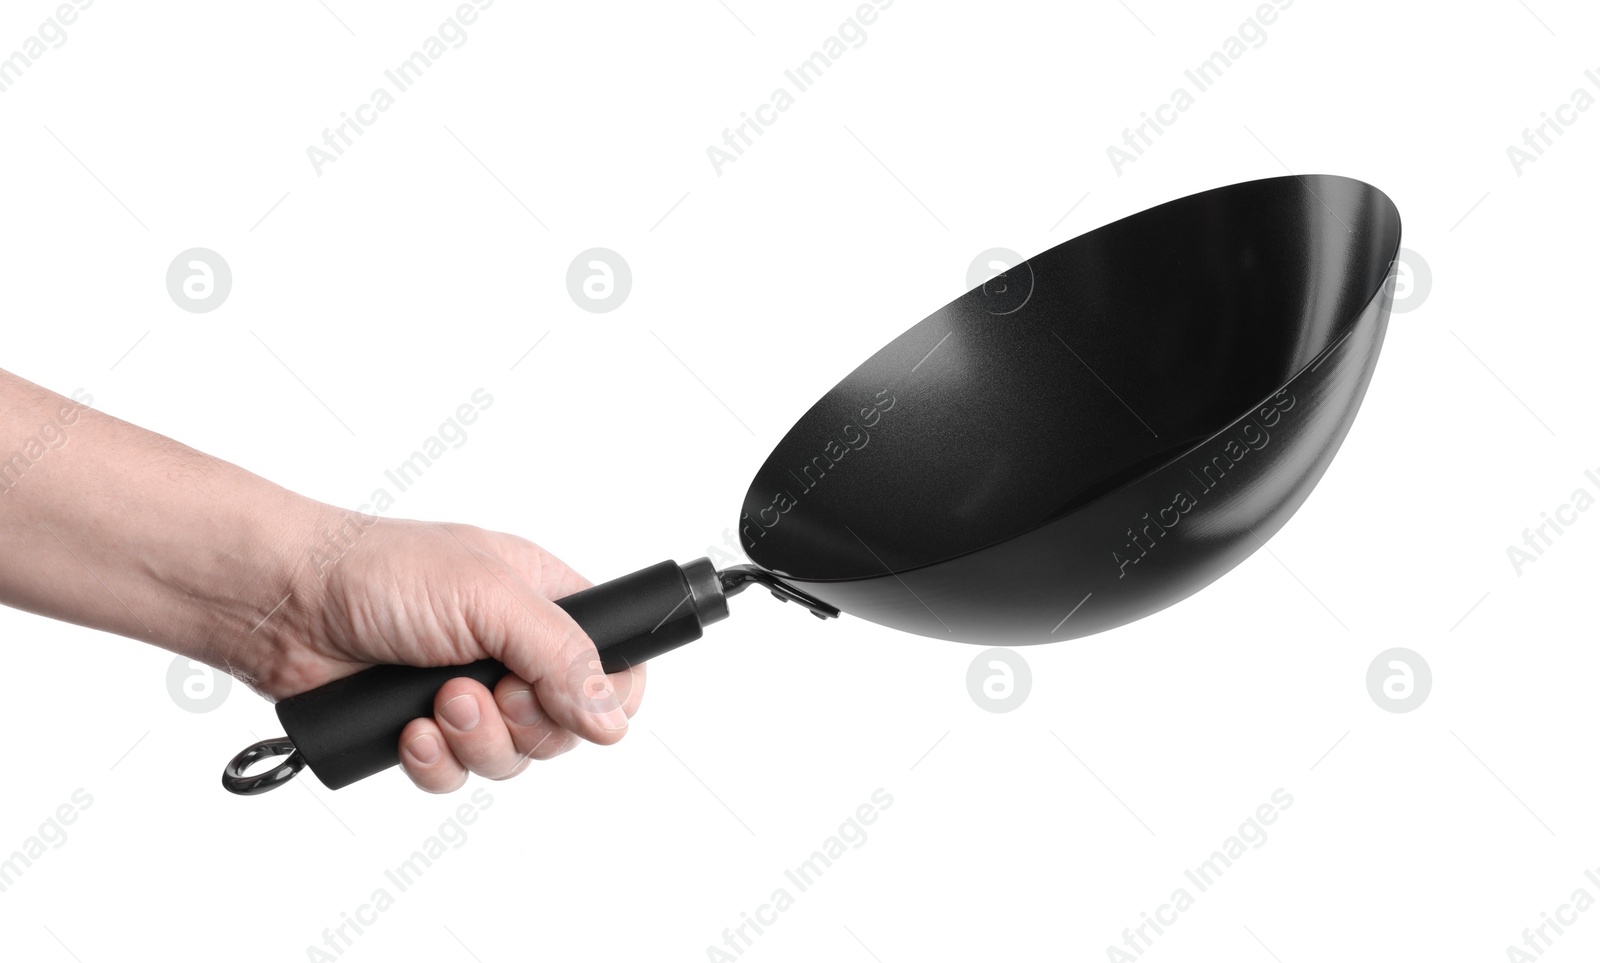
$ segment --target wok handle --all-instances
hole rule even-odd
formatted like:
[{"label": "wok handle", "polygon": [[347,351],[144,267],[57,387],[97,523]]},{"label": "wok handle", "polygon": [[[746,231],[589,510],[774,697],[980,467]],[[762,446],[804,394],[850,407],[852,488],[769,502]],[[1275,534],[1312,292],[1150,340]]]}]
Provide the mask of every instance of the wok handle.
[{"label": "wok handle", "polygon": [[[378,666],[279,701],[276,713],[302,760],[329,789],[338,789],[398,764],[400,731],[413,719],[432,715],[435,694],[446,681],[467,676],[491,688],[509,671],[500,661],[486,659],[468,665],[424,668],[393,665]],[[727,617],[727,602],[718,574],[708,558],[681,565],[669,560],[556,600],[596,644],[605,673],[619,671],[702,637],[704,625]]]}]

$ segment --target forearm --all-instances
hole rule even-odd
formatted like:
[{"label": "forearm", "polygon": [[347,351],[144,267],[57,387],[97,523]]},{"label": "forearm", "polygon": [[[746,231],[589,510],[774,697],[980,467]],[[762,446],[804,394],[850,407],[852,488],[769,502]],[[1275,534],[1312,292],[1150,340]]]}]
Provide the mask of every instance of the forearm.
[{"label": "forearm", "polygon": [[303,544],[322,507],[244,470],[0,371],[0,602],[52,617],[135,638],[249,675],[260,651],[275,647],[283,627],[306,605]]},{"label": "forearm", "polygon": [[472,772],[503,779],[529,762],[563,753],[578,736],[603,745],[620,740],[643,692],[644,666],[604,676],[598,653],[580,626],[555,601],[589,584],[557,558],[525,539],[469,526],[355,515],[295,494],[241,469],[0,371],[0,603],[139,639],[225,669],[271,699],[307,692],[372,665],[460,666],[493,657],[511,670],[490,690],[470,677],[450,679],[434,697],[433,715],[412,719],[399,734],[402,762],[417,785],[434,792],[453,791]]}]

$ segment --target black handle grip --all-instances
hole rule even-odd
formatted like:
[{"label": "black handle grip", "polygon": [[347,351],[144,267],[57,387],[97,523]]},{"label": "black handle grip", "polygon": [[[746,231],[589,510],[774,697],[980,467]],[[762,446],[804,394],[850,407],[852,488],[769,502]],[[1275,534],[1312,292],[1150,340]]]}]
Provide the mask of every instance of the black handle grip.
[{"label": "black handle grip", "polygon": [[[389,665],[375,667],[280,701],[276,708],[280,721],[306,764],[329,789],[338,789],[399,763],[399,733],[412,719],[432,715],[435,695],[445,681],[468,676],[491,688],[509,671],[497,660],[486,659],[468,665],[425,668]],[[555,601],[581,626],[597,646],[605,672],[615,672],[702,637],[703,626],[727,616],[727,603],[719,577],[709,559],[700,559],[683,566],[668,560]]]}]

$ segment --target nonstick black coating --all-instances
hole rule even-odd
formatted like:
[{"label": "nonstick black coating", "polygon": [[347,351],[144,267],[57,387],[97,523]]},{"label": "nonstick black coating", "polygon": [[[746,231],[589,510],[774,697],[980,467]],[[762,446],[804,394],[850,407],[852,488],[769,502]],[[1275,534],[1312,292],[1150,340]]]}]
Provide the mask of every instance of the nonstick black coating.
[{"label": "nonstick black coating", "polygon": [[979,643],[1027,644],[1080,637],[1133,621],[1181,600],[1222,575],[1269,539],[1305,500],[1346,435],[1373,372],[1390,310],[1390,276],[1401,238],[1399,213],[1382,191],[1346,177],[1279,177],[1220,188],[1161,205],[1058,245],[948,304],[889,344],[846,377],[797,422],[753,479],[740,522],[743,545],[752,561],[850,614],[912,633]]}]

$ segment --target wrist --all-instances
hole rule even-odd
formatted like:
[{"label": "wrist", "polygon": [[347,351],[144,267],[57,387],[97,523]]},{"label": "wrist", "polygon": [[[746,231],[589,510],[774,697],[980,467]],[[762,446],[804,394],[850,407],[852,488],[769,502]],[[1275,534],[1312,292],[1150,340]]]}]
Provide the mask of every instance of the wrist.
[{"label": "wrist", "polygon": [[185,649],[209,664],[221,666],[263,694],[276,698],[295,690],[303,667],[317,661],[310,645],[320,620],[325,584],[318,572],[317,555],[339,510],[265,482],[212,523],[218,528],[205,539],[212,548],[200,554],[198,567],[186,566],[166,580],[181,593],[200,601],[198,622]]}]

